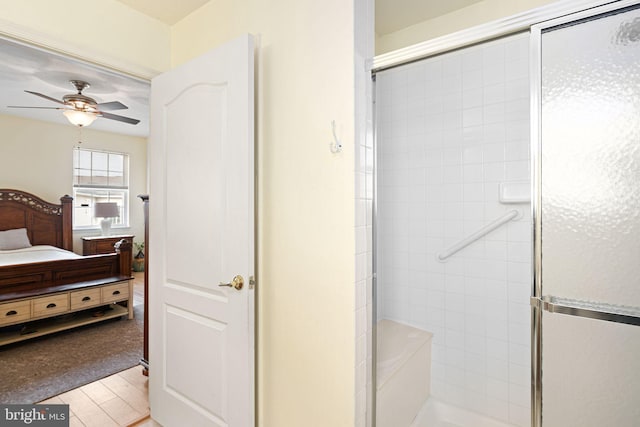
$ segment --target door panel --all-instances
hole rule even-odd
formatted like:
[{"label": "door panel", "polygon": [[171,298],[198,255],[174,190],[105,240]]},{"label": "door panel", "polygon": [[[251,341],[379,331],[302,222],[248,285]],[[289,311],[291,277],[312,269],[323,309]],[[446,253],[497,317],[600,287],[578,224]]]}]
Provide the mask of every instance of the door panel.
[{"label": "door panel", "polygon": [[577,299],[636,306],[640,306],[640,286],[633,286],[640,276],[640,186],[637,181],[640,176],[640,43],[637,33],[629,33],[633,28],[640,33],[640,11],[636,9],[544,32],[542,38],[542,157],[541,163],[543,236],[542,249],[545,258],[542,272],[545,294]]},{"label": "door panel", "polygon": [[[166,172],[167,237],[171,244],[167,249],[167,280],[175,280],[208,289],[208,271],[222,271],[225,253],[224,230],[220,224],[231,218],[226,218],[227,185],[225,178],[227,162],[233,159],[225,159],[225,145],[228,141],[223,130],[226,117],[226,87],[198,84],[188,88],[174,99],[165,107],[167,140],[180,142],[167,146]],[[185,217],[196,223],[199,227],[185,227]],[[194,117],[182,117],[194,113],[188,106],[198,106]],[[207,135],[207,138],[184,137],[192,134]],[[201,247],[194,251],[192,242],[198,242]],[[222,290],[213,288],[214,292],[222,295]],[[195,167],[186,167],[182,165],[199,165]],[[184,191],[191,187],[195,191]]]},{"label": "door panel", "polygon": [[[152,83],[152,123],[149,147],[150,169],[150,190],[154,203],[150,211],[150,230],[153,256],[150,260],[150,401],[152,416],[163,425],[226,426],[250,426],[254,424],[254,295],[249,282],[254,274],[254,237],[253,38],[247,34],[154,79]],[[219,285],[230,282],[237,274],[244,278],[242,289]]]},{"label": "door panel", "polygon": [[640,419],[640,406],[637,401],[640,385],[640,327],[634,326],[545,312],[543,324],[543,426],[548,427],[582,426],[590,427],[617,426],[637,426]]}]

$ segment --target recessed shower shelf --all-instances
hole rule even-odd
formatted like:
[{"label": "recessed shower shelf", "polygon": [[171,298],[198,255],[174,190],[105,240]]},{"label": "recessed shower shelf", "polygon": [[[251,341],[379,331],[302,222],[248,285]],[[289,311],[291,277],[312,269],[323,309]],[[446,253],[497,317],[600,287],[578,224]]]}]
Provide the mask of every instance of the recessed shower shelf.
[{"label": "recessed shower shelf", "polygon": [[499,201],[503,204],[507,204],[530,203],[531,186],[529,182],[525,181],[516,181],[512,182],[504,182],[499,184]]}]

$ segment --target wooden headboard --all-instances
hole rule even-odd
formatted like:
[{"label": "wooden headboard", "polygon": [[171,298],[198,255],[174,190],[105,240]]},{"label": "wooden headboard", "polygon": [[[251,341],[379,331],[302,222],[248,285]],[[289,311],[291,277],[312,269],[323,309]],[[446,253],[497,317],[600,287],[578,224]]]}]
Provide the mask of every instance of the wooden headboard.
[{"label": "wooden headboard", "polygon": [[73,251],[72,230],[72,202],[73,198],[67,195],[60,198],[61,204],[53,204],[45,201],[34,195],[23,191],[7,189],[0,189],[0,231],[19,228],[26,228],[31,245],[52,245],[69,251]]}]

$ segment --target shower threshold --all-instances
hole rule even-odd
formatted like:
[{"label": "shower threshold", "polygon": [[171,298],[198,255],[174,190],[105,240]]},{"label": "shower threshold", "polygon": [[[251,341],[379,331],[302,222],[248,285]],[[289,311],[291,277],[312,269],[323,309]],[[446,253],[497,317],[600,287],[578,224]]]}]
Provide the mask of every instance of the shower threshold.
[{"label": "shower threshold", "polygon": [[513,427],[513,426],[492,418],[445,403],[433,397],[430,397],[416,417],[410,427]]}]

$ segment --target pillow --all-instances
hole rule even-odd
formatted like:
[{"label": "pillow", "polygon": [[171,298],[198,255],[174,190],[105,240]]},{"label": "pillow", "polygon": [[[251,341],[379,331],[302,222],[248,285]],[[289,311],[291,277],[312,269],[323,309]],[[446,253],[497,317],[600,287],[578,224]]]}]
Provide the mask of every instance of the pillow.
[{"label": "pillow", "polygon": [[0,231],[0,250],[9,250],[27,248],[32,246],[27,235],[27,231],[26,228],[21,228],[19,229],[13,229],[4,231]]}]

